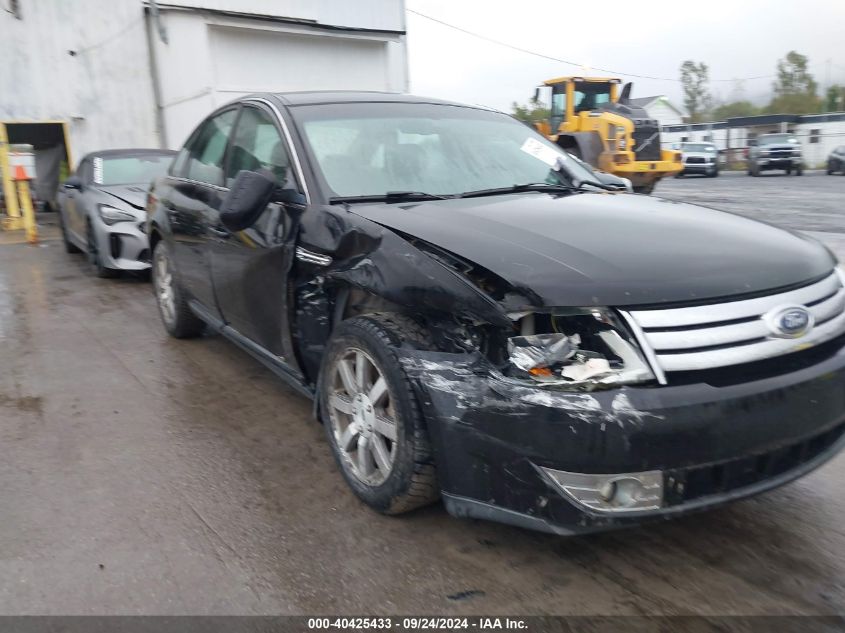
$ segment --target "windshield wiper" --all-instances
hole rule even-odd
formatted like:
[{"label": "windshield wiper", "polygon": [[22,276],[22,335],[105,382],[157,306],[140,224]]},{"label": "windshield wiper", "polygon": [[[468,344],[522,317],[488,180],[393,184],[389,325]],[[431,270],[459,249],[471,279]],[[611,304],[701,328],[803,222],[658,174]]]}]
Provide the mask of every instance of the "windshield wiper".
[{"label": "windshield wiper", "polygon": [[386,202],[386,203],[407,202],[448,199],[450,196],[439,195],[416,191],[389,191],[384,194],[355,196],[342,196],[330,198],[329,203],[334,204],[357,203]]},{"label": "windshield wiper", "polygon": [[455,196],[461,198],[465,198],[489,196],[498,195],[506,193],[514,193],[532,191],[558,193],[570,193],[578,189],[574,186],[566,184],[554,184],[542,182],[519,184],[508,187],[495,188],[464,192]]},{"label": "windshield wiper", "polygon": [[624,190],[624,186],[620,184],[621,185],[613,185],[602,183],[596,180],[584,180],[578,182],[577,189],[582,190],[588,190],[583,187],[587,185],[608,191],[617,191]]}]

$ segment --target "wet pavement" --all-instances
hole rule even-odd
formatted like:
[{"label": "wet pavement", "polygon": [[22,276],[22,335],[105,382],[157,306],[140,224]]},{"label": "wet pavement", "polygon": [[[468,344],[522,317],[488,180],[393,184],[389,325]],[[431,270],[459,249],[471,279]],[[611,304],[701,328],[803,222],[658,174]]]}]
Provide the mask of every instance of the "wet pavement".
[{"label": "wet pavement", "polygon": [[[44,227],[42,245],[0,244],[0,568],[0,613],[89,614],[475,613],[494,614],[832,614],[845,612],[845,454],[798,482],[768,494],[721,509],[649,527],[566,539],[494,524],[451,519],[439,505],[399,518],[382,517],[365,508],[349,492],[336,470],[320,427],[312,420],[310,402],[288,389],[251,358],[218,336],[189,341],[169,340],[159,322],[148,283],[136,278],[97,280],[79,255],[64,254],[53,227]],[[665,182],[657,192],[668,197],[685,197],[819,234],[843,255],[845,180],[813,173],[800,178],[725,176],[712,180],[690,178]]]}]

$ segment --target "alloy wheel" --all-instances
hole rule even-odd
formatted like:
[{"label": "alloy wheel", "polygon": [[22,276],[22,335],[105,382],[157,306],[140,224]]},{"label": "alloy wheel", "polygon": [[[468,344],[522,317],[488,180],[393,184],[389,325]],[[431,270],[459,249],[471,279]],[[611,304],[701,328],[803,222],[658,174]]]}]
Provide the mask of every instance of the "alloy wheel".
[{"label": "alloy wheel", "polygon": [[173,276],[169,264],[167,256],[160,251],[155,259],[155,271],[154,278],[156,295],[158,303],[165,321],[170,325],[174,322],[176,314],[176,306],[175,302]]},{"label": "alloy wheel", "polygon": [[328,396],[329,416],[332,429],[345,469],[361,482],[369,486],[379,486],[387,479],[395,461],[397,442],[396,416],[389,388],[381,370],[369,354],[360,349],[350,347],[337,357],[332,366],[329,385],[331,390]]}]

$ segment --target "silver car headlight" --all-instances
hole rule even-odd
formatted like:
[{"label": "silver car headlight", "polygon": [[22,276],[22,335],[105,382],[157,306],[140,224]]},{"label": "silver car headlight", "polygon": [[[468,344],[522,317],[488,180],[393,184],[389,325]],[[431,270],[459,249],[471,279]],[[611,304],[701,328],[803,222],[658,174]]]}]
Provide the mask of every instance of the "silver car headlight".
[{"label": "silver car headlight", "polygon": [[528,313],[520,316],[519,323],[522,334],[508,339],[508,359],[511,366],[511,377],[530,378],[536,382],[580,390],[600,388],[604,386],[649,382],[656,379],[637,343],[614,312],[610,308],[562,308],[548,313]]},{"label": "silver car headlight", "polygon": [[101,204],[97,206],[99,214],[104,223],[108,225],[113,225],[119,222],[132,221],[136,219],[134,215],[130,213],[105,204]]}]

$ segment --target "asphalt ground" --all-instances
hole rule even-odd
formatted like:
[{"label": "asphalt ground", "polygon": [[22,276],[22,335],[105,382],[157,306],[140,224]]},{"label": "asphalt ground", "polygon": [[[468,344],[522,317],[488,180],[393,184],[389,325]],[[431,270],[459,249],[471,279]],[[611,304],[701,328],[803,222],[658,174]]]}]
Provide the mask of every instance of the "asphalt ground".
[{"label": "asphalt ground", "polygon": [[[42,220],[42,244],[33,248],[6,234],[0,246],[0,614],[423,614],[845,614],[845,454],[795,483],[756,498],[670,522],[586,537],[562,538],[485,522],[451,519],[439,505],[398,518],[381,517],[357,502],[338,475],[320,427],[311,419],[311,403],[283,385],[259,364],[219,336],[181,342],[168,338],[160,324],[148,282],[134,278],[97,280],[81,256],[65,254],[49,218]],[[843,255],[845,179],[812,172],[799,177],[724,174],[717,179],[687,178],[661,183],[656,194],[689,200],[814,233]]]}]

